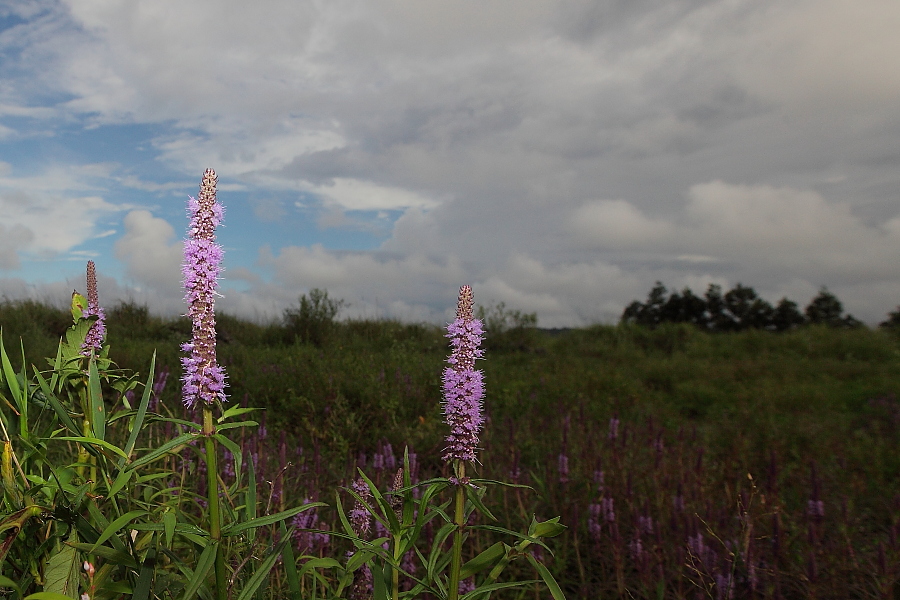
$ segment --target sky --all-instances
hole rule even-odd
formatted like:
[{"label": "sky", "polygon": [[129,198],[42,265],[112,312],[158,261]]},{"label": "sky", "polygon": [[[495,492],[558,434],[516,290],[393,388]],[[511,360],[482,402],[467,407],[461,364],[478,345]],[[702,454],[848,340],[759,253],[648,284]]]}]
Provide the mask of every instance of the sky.
[{"label": "sky", "polygon": [[185,207],[207,167],[219,173],[218,198],[227,212],[217,235],[226,252],[217,310],[261,321],[275,318],[315,287],[345,301],[344,317],[436,322],[451,320],[459,285],[473,285],[476,303],[536,313],[542,328],[615,322],[629,301],[643,299],[657,280],[671,289],[748,285],[773,304],[786,295],[803,307],[826,285],[855,317],[874,325],[900,304],[900,3],[895,0],[482,0],[191,0],[4,0],[0,10],[0,296],[67,304],[72,289],[83,290],[86,260],[97,263],[101,304],[135,301],[162,315],[184,314],[180,251],[188,222]]}]

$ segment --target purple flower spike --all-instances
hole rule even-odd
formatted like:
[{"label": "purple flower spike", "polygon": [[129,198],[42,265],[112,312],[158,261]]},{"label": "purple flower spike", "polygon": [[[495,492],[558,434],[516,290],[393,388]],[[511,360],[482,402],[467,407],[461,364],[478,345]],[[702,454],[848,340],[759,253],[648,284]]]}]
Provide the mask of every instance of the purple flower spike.
[{"label": "purple flower spike", "polygon": [[474,368],[475,360],[483,356],[483,351],[480,347],[483,335],[482,322],[473,316],[473,294],[470,286],[464,286],[460,288],[456,320],[448,325],[446,337],[451,339],[452,352],[447,361],[450,366],[443,371],[444,413],[450,429],[443,458],[447,462],[455,461],[474,462],[480,433],[484,420],[482,413],[482,401],[484,394],[483,373]]},{"label": "purple flower spike", "polygon": [[218,277],[221,272],[222,248],[216,243],[215,229],[222,219],[224,212],[223,206],[216,201],[217,176],[212,169],[207,169],[201,182],[198,198],[189,198],[188,209],[190,220],[188,238],[184,244],[184,263],[183,268],[185,299],[189,307],[188,315],[192,320],[192,340],[182,345],[182,350],[190,354],[181,359],[184,370],[183,383],[183,403],[190,409],[199,403],[212,404],[217,400],[225,401],[226,396],[224,392],[226,376],[223,368],[216,363],[216,338],[214,306]]},{"label": "purple flower spike", "polygon": [[92,261],[87,261],[86,282],[88,298],[88,304],[87,309],[82,312],[83,317],[97,316],[97,320],[93,323],[86,336],[82,348],[82,354],[89,356],[92,350],[97,353],[99,353],[106,334],[105,319],[105,314],[99,303],[95,263]]}]

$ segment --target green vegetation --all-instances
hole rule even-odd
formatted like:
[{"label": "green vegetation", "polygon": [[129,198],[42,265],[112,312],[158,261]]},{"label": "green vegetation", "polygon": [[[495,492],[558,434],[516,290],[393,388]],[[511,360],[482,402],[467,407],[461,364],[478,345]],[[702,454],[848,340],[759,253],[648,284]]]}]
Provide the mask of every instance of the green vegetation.
[{"label": "green vegetation", "polygon": [[[487,422],[480,477],[515,481],[535,487],[536,494],[508,488],[490,491],[505,510],[502,526],[516,529],[531,518],[561,514],[568,531],[550,543],[556,555],[545,560],[569,596],[696,597],[698,584],[716,598],[729,589],[752,590],[761,597],[884,597],[897,589],[900,566],[900,337],[894,331],[807,325],[776,333],[755,329],[713,334],[688,324],[598,326],[561,332],[538,331],[528,316],[498,307],[484,309],[488,329],[497,333],[481,366],[485,372]],[[219,314],[219,361],[228,369],[231,403],[264,407],[259,481],[273,481],[281,463],[287,468],[282,487],[295,503],[307,498],[329,501],[336,485],[348,485],[355,467],[364,465],[375,483],[386,483],[393,474],[383,465],[392,448],[409,446],[422,479],[440,474],[444,431],[440,410],[440,372],[448,351],[445,337],[438,326],[381,321],[337,321],[338,306],[325,293],[288,312],[284,323],[259,325]],[[157,372],[171,373],[159,399],[174,412],[180,411],[178,346],[191,336],[188,320],[153,317],[144,307],[125,304],[108,311],[109,358],[119,367],[145,373],[148,357],[157,351]],[[72,317],[36,303],[0,304],[0,322],[7,348],[16,348],[22,336],[26,362],[44,368]],[[321,526],[340,530],[336,515],[320,508]],[[19,372],[21,359],[11,350],[12,367]]]}]

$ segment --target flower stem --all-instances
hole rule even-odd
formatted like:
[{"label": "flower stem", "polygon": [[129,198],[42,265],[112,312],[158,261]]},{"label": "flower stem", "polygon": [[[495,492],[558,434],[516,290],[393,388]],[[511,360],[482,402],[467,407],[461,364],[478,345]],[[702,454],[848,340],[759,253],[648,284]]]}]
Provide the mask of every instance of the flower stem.
[{"label": "flower stem", "polygon": [[209,514],[209,528],[211,540],[217,544],[215,564],[216,592],[216,600],[227,600],[227,593],[226,576],[223,550],[221,544],[221,520],[219,503],[217,467],[217,445],[214,436],[216,432],[211,406],[203,405],[203,428],[202,432],[205,438],[205,450],[207,466],[207,490]]},{"label": "flower stem", "polygon": [[448,595],[448,600],[454,600],[458,599],[461,565],[463,534],[463,530],[465,523],[465,516],[464,512],[465,500],[465,491],[462,482],[465,476],[465,463],[458,461],[455,469],[458,482],[455,492],[455,510],[454,521],[457,527],[454,533],[451,562],[451,568]]},{"label": "flower stem", "polygon": [[398,534],[393,536],[393,557],[398,566],[395,566],[392,570],[392,600],[399,600],[399,566],[401,558],[400,553],[401,535]]}]

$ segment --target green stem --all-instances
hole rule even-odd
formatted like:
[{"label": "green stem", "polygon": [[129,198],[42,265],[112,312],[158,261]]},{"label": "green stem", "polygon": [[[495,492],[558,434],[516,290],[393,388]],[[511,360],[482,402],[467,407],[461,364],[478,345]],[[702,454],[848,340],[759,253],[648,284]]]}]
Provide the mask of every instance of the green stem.
[{"label": "green stem", "polygon": [[458,596],[461,566],[462,549],[464,521],[465,491],[462,482],[465,476],[465,463],[458,462],[455,469],[458,482],[455,493],[455,510],[454,521],[457,527],[454,533],[452,552],[450,579],[448,593],[448,600],[457,600]]},{"label": "green stem", "polygon": [[399,600],[399,566],[401,558],[400,553],[401,536],[398,534],[393,536],[393,552],[394,560],[397,566],[392,569],[392,600]]},{"label": "green stem", "polygon": [[216,596],[217,600],[227,600],[227,590],[224,557],[221,543],[222,539],[221,532],[221,520],[219,502],[217,468],[217,445],[214,436],[216,432],[212,411],[208,405],[203,407],[203,434],[205,438],[205,447],[207,467],[209,522],[210,538],[217,543],[215,564]]}]

